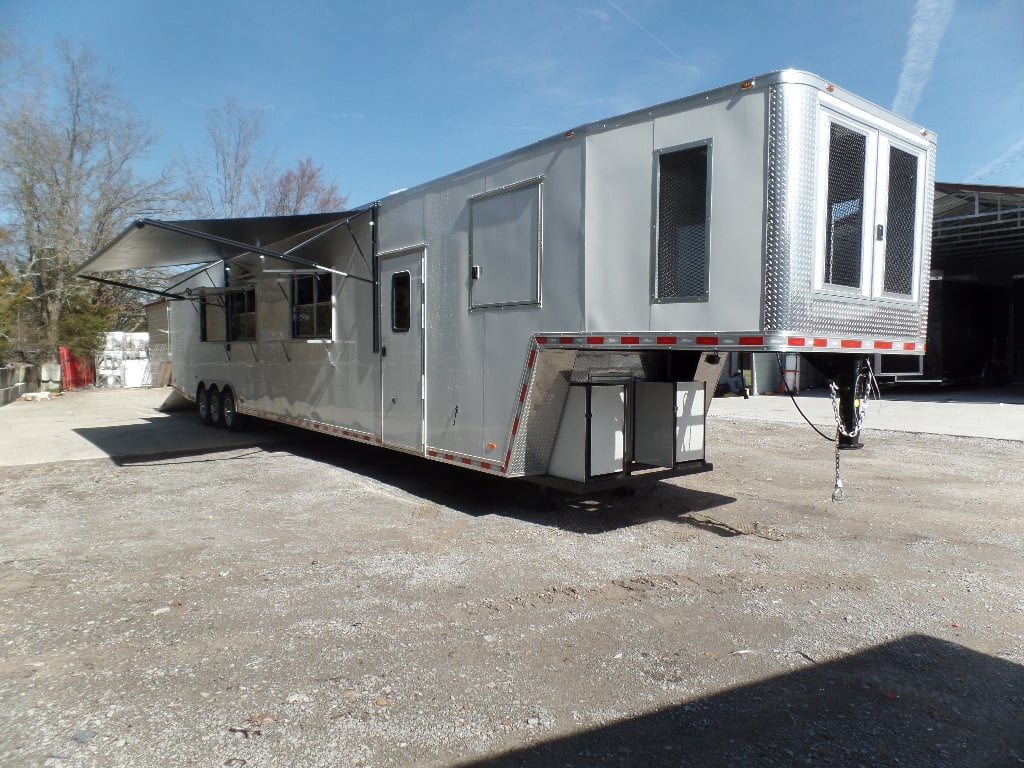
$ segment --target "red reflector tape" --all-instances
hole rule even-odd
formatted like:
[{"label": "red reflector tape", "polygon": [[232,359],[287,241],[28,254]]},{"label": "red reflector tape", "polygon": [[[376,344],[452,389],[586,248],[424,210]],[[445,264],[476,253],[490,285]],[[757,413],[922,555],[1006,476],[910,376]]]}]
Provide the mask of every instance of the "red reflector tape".
[{"label": "red reflector tape", "polygon": [[696,343],[699,345],[716,345],[720,342],[718,336],[696,336]]},{"label": "red reflector tape", "polygon": [[638,344],[640,341],[639,336],[622,336],[620,340],[621,344]]},{"label": "red reflector tape", "polygon": [[574,341],[573,337],[559,337],[558,343],[560,344],[567,345],[572,344]]},{"label": "red reflector tape", "polygon": [[863,344],[861,340],[843,339],[840,343],[841,348],[848,349],[858,349],[862,348]]},{"label": "red reflector tape", "polygon": [[520,418],[516,417],[513,424],[512,431],[512,435],[514,436],[517,434],[520,422]]},{"label": "red reflector tape", "polygon": [[538,344],[547,344],[548,342],[548,338],[546,337],[537,337],[536,340]]},{"label": "red reflector tape", "polygon": [[446,460],[450,461],[454,460],[454,456],[451,454],[444,454],[443,458]]},{"label": "red reflector tape", "polygon": [[813,338],[813,347],[827,347],[828,343],[827,339],[821,338]]},{"label": "red reflector tape", "polygon": [[438,452],[433,450],[429,450],[428,452],[428,456],[432,457],[436,457],[438,456]]},{"label": "red reflector tape", "polygon": [[806,339],[803,337],[789,337],[787,341],[789,346],[806,346]]},{"label": "red reflector tape", "polygon": [[481,468],[486,469],[490,469],[492,465],[488,462],[481,462],[480,464]]},{"label": "red reflector tape", "polygon": [[527,369],[532,369],[536,358],[537,353],[535,349],[531,351],[527,364]]},{"label": "red reflector tape", "polygon": [[876,340],[873,345],[875,349],[884,349],[888,350],[893,348],[893,343],[889,341],[880,341]]},{"label": "red reflector tape", "polygon": [[523,403],[525,399],[527,391],[527,386],[528,385],[524,384],[521,389],[519,400],[520,403]]},{"label": "red reflector tape", "polygon": [[677,336],[660,336],[656,338],[656,343],[660,345],[672,345],[677,343]]},{"label": "red reflector tape", "polygon": [[593,344],[597,345],[604,344],[604,336],[591,336],[586,338],[586,344]]},{"label": "red reflector tape", "polygon": [[757,346],[764,345],[765,341],[763,336],[741,336],[739,339],[739,345],[753,345]]},{"label": "red reflector tape", "polygon": [[903,344],[903,349],[906,351],[916,351],[916,344],[913,342],[908,342]]},{"label": "red reflector tape", "polygon": [[470,458],[464,457],[460,459],[463,464],[472,464],[472,459]]}]

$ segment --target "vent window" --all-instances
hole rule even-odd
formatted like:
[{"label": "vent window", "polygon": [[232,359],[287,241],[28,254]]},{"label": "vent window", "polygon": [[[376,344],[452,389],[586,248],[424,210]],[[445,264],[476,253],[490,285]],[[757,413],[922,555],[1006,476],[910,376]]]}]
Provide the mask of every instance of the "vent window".
[{"label": "vent window", "polygon": [[707,300],[709,292],[708,225],[709,201],[709,145],[705,143],[698,146],[661,153],[658,157],[658,189],[656,263],[654,294],[657,300]]}]

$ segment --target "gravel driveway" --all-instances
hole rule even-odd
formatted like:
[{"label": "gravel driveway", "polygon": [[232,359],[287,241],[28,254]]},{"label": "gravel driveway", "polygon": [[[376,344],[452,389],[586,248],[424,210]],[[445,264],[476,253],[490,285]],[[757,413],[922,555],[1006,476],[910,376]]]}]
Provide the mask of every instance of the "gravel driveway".
[{"label": "gravel driveway", "polygon": [[833,504],[831,447],[804,427],[715,417],[713,408],[708,437],[714,473],[666,482],[634,494],[552,499],[535,488],[304,432],[249,433],[250,446],[200,450],[167,458],[96,459],[0,468],[0,760],[1,766],[717,766],[1007,766],[1024,764],[1024,443],[876,431],[863,451],[843,455],[847,501]]}]

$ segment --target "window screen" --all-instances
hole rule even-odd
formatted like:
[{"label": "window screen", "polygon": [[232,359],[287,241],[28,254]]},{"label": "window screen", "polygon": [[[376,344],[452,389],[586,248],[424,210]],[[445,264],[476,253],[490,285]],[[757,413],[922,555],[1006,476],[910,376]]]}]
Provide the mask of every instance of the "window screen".
[{"label": "window screen", "polygon": [[392,332],[408,332],[411,327],[411,276],[409,272],[399,272],[392,276],[391,296]]},{"label": "window screen", "polygon": [[332,276],[329,274],[295,275],[292,280],[292,338],[323,338],[328,339],[332,337]]},{"label": "window screen", "polygon": [[861,286],[863,243],[864,190],[867,136],[837,124],[831,123],[828,168],[827,221],[824,283],[833,285],[857,288]]},{"label": "window screen", "polygon": [[703,145],[659,155],[658,206],[655,295],[659,299],[707,299],[709,290],[708,249],[708,145]]},{"label": "window screen", "polygon": [[890,147],[888,191],[888,219],[885,250],[884,291],[888,293],[911,295],[913,288],[913,280],[916,222],[918,177],[918,156],[894,147]]}]

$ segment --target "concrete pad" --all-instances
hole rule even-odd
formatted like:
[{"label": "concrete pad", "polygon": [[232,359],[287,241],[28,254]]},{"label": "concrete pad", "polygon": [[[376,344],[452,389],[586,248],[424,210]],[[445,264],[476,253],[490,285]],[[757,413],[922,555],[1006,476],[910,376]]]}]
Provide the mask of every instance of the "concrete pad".
[{"label": "concrete pad", "polygon": [[[98,388],[72,391],[47,400],[14,402],[0,409],[0,467],[105,458],[120,462],[126,459],[154,455],[191,453],[261,444],[279,439],[284,431],[272,424],[261,425],[256,431],[235,433],[202,425],[191,408],[181,409],[181,397],[169,388],[113,389]],[[176,400],[178,409],[166,412],[161,410],[165,403],[174,406]]]},{"label": "concrete pad", "polygon": [[[882,391],[881,400],[869,400],[865,427],[866,433],[878,430],[1024,441],[1024,385],[1017,384],[1003,387],[972,390],[921,390],[911,389]],[[708,416],[797,424],[804,423],[791,398],[783,395],[761,395],[744,400],[740,397],[715,398]],[[826,391],[815,390],[795,396],[796,402],[811,421],[828,434],[835,434],[835,420],[831,399]]]}]

